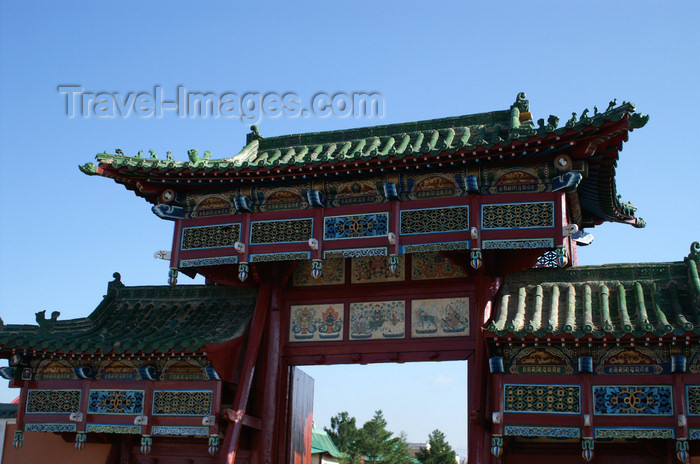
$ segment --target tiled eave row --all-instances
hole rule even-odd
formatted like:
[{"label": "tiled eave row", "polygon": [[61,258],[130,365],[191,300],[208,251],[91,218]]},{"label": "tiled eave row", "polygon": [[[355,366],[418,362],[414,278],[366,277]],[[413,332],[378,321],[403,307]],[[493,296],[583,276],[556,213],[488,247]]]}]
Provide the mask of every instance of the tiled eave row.
[{"label": "tiled eave row", "polygon": [[691,254],[684,262],[672,263],[628,265],[585,266],[559,270],[533,270],[507,276],[496,299],[494,311],[485,330],[496,338],[512,341],[535,340],[607,339],[611,341],[623,338],[655,342],[661,337],[697,339],[700,334],[700,282],[698,272],[700,246],[696,241],[691,248]]},{"label": "tiled eave row", "polygon": [[265,148],[265,139],[254,139],[238,154],[230,158],[213,160],[193,154],[188,162],[102,153],[97,155],[98,164],[89,163],[80,168],[87,174],[117,178],[146,179],[152,182],[212,183],[235,180],[249,181],[253,179],[289,178],[311,174],[326,174],[330,171],[349,173],[381,168],[389,169],[430,165],[434,168],[447,167],[452,164],[488,162],[499,163],[511,160],[550,158],[583,138],[610,138],[646,123],[646,116],[635,113],[630,103],[589,119],[556,129],[548,125],[537,129],[527,127],[510,129],[499,126],[493,129],[490,139],[471,137],[468,127],[453,127],[385,136],[312,145]]},{"label": "tiled eave row", "polygon": [[37,313],[37,325],[0,325],[0,352],[4,358],[13,353],[91,355],[147,356],[168,353],[201,354],[207,345],[225,342],[241,336],[254,308],[256,297],[256,290],[246,288],[201,286],[125,287],[117,280],[110,284],[110,290],[98,307],[86,318],[62,321],[54,317],[48,318],[42,313]]}]

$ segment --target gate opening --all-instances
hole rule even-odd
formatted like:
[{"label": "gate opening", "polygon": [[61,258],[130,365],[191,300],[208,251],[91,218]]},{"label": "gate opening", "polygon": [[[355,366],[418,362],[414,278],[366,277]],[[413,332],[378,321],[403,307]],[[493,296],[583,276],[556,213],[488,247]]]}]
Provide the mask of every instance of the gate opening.
[{"label": "gate opening", "polygon": [[357,428],[372,419],[376,410],[381,410],[387,422],[387,428],[397,436],[404,431],[406,435],[406,440],[416,448],[420,445],[425,446],[430,433],[436,429],[444,433],[448,442],[461,462],[467,458],[467,361],[442,361],[437,362],[385,363],[358,365],[299,366],[303,371],[314,379],[314,394],[313,419],[316,428],[330,428],[330,418],[344,411],[356,419]]}]

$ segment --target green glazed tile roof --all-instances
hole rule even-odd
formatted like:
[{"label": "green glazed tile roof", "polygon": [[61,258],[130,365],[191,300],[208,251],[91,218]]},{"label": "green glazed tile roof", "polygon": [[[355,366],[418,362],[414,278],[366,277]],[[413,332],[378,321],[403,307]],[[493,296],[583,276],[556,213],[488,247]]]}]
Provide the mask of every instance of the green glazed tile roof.
[{"label": "green glazed tile roof", "polygon": [[615,186],[615,167],[621,145],[607,149],[610,140],[626,139],[627,132],[645,125],[649,117],[636,112],[633,103],[624,102],[618,106],[614,100],[606,110],[589,115],[587,109],[559,126],[559,118],[553,116],[537,121],[537,127],[529,118],[529,103],[521,93],[510,109],[462,116],[346,130],[267,137],[260,136],[256,125],[248,136],[245,147],[235,155],[214,159],[210,151],[200,155],[197,150],[188,150],[188,161],[176,161],[169,152],[164,160],[155,153],[127,156],[118,148],[114,154],[103,152],[96,156],[97,163],[87,163],[79,168],[86,174],[112,178],[155,204],[162,190],[179,187],[184,190],[230,188],[233,180],[245,183],[253,179],[294,178],[311,174],[326,175],[329,171],[353,173],[361,169],[401,168],[412,165],[430,170],[456,162],[483,163],[516,162],[520,164],[552,159],[578,143],[584,148],[589,142],[599,149],[588,159],[589,172],[579,188],[582,207],[598,218],[642,226],[643,222],[634,218],[635,207],[619,200]]},{"label": "green glazed tile roof", "polygon": [[124,287],[118,279],[109,284],[108,294],[92,314],[85,318],[61,321],[54,318],[45,318],[42,313],[37,313],[38,325],[4,325],[0,327],[0,350],[7,352],[12,349],[69,353],[136,354],[164,353],[170,351],[194,353],[203,348],[205,344],[224,342],[241,336],[255,306],[256,290],[247,288],[216,286],[166,286]]},{"label": "green glazed tile roof", "polygon": [[636,337],[693,334],[700,335],[700,280],[697,273],[700,260],[700,246],[696,241],[691,249],[691,254],[684,262],[643,264],[623,264],[596,266],[586,266],[553,270],[532,270],[507,276],[496,300],[495,310],[486,330],[500,336],[511,334],[516,337],[558,335],[570,334],[575,337],[601,337],[605,335],[620,337],[627,335]]},{"label": "green glazed tile roof", "polygon": [[413,158],[444,153],[453,154],[460,150],[472,151],[480,148],[509,147],[514,143],[526,142],[531,139],[582,132],[586,129],[599,127],[608,122],[617,122],[629,117],[629,129],[645,126],[648,116],[635,113],[634,104],[626,102],[621,105],[593,115],[570,120],[558,128],[558,117],[536,128],[532,123],[522,124],[513,122],[512,109],[454,117],[336,131],[307,133],[265,138],[258,133],[256,125],[248,136],[247,145],[235,155],[213,160],[209,151],[202,156],[194,149],[188,153],[189,160],[159,159],[155,153],[145,157],[141,152],[136,156],[126,156],[119,150],[114,154],[105,152],[97,154],[98,167],[93,162],[80,167],[88,175],[105,174],[97,167],[108,168],[141,174],[145,177],[177,176],[181,173],[197,172],[201,174],[295,167],[358,161]]}]

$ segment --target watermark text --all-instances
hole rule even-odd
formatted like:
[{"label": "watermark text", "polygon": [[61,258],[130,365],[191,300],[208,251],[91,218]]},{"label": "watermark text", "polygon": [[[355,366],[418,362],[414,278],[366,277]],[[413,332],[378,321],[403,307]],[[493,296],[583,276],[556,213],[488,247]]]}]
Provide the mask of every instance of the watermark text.
[{"label": "watermark text", "polygon": [[190,91],[183,84],[168,93],[158,84],[148,91],[129,92],[87,91],[80,85],[59,85],[56,90],[63,97],[65,114],[70,118],[126,118],[130,117],[153,118],[162,118],[166,116],[173,116],[181,118],[216,118],[237,119],[247,124],[257,123],[264,118],[330,117],[349,118],[382,118],[385,113],[385,100],[379,92],[319,92],[306,99],[294,92],[226,92],[220,93],[196,91]]}]

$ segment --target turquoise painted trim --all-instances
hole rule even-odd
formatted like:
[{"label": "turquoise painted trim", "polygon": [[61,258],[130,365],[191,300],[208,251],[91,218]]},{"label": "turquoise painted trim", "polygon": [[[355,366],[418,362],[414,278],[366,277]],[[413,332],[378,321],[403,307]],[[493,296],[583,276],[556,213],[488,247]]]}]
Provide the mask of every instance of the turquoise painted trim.
[{"label": "turquoise painted trim", "polygon": [[205,258],[201,258],[183,259],[178,262],[178,268],[199,267],[212,266],[230,264],[236,264],[239,262],[239,258],[236,254],[236,256],[226,256]]},{"label": "turquoise painted trim", "polygon": [[660,438],[675,439],[675,429],[672,427],[594,427],[594,439],[619,439],[634,438],[643,439]]}]

